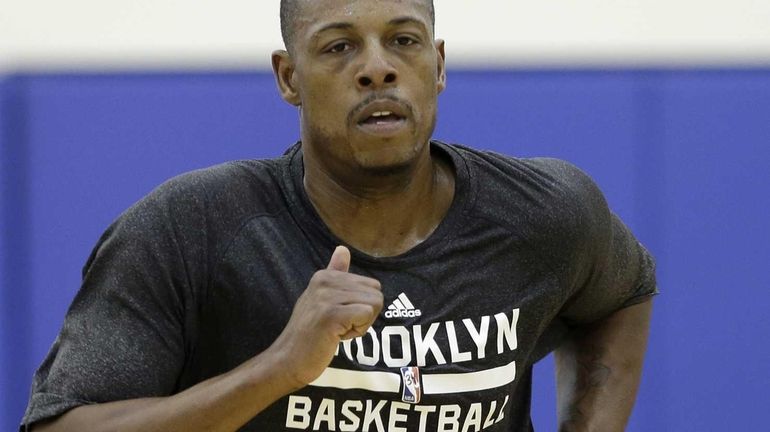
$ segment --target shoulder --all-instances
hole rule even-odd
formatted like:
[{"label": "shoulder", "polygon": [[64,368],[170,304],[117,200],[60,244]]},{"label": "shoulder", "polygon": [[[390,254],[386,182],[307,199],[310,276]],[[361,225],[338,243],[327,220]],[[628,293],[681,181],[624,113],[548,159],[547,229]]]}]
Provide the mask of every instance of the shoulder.
[{"label": "shoulder", "polygon": [[605,218],[609,216],[607,204],[603,194],[592,178],[582,170],[570,162],[553,158],[520,158],[489,151],[483,151],[461,146],[453,146],[467,162],[480,199],[475,210],[495,217],[508,219],[512,215],[518,215],[532,220],[570,225],[594,222],[596,218]]},{"label": "shoulder", "polygon": [[199,263],[198,268],[209,268],[203,264],[213,262],[225,248],[246,222],[259,215],[272,215],[285,211],[280,184],[281,159],[258,161],[234,161],[182,174],[166,181],[124,211],[104,232],[89,256],[84,272],[98,263],[113,261],[110,257],[120,257],[121,261],[128,262],[130,258],[146,263],[159,261],[163,256],[168,263],[182,257],[187,262]]},{"label": "shoulder", "polygon": [[120,235],[127,238],[137,239],[155,236],[172,236],[181,240],[198,239],[202,241],[218,243],[225,241],[237,231],[244,222],[255,216],[277,214],[284,210],[280,177],[282,159],[234,161],[185,173],[167,180],[123,212],[104,234],[108,236]]},{"label": "shoulder", "polygon": [[546,263],[566,282],[573,280],[573,273],[584,252],[594,249],[597,244],[605,243],[611,222],[611,214],[603,194],[589,175],[571,163],[563,160],[551,158],[518,158],[493,152],[457,147],[467,161],[476,193],[472,214],[476,220],[481,219],[506,229],[513,237],[517,238]]},{"label": "shoulder", "polygon": [[267,198],[266,194],[272,194],[278,190],[280,183],[280,167],[281,159],[268,159],[264,160],[249,160],[233,161],[185,173],[166,181],[149,194],[147,198],[171,200],[186,197],[198,197],[210,200],[224,201],[251,197],[250,201],[261,198]]},{"label": "shoulder", "polygon": [[449,146],[460,153],[463,157],[474,169],[476,175],[499,178],[502,182],[525,181],[546,188],[570,186],[586,187],[590,189],[595,189],[595,184],[587,174],[578,167],[567,161],[559,159],[546,157],[526,158],[516,157],[492,151],[475,149],[459,145]]},{"label": "shoulder", "polygon": [[201,212],[206,213],[217,213],[220,217],[232,213],[260,213],[278,211],[275,207],[276,195],[280,193],[280,158],[266,160],[251,160],[233,161],[185,173],[172,178],[161,184],[133,206],[132,210],[162,212],[177,217]]}]

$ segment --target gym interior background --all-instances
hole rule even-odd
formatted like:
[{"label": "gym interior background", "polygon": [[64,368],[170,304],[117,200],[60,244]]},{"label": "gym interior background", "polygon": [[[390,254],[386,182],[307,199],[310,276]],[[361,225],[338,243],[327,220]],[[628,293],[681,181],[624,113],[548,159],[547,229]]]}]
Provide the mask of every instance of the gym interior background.
[{"label": "gym interior background", "polygon": [[[747,0],[696,0],[503,2],[484,0],[472,2],[436,1],[437,36],[447,40],[448,88],[441,96],[436,138],[519,156],[551,156],[567,159],[587,171],[601,185],[611,206],[656,256],[661,295],[657,298],[643,380],[629,431],[750,431],[770,423],[770,313],[770,227],[770,2]],[[144,0],[120,3],[83,0],[38,3],[2,0],[0,10],[0,409],[0,430],[15,430],[26,404],[32,375],[52,343],[79,284],[80,270],[100,234],[119,213],[164,180],[183,172],[232,159],[275,157],[298,138],[296,110],[280,101],[269,67],[269,52],[281,46],[277,2],[230,1],[201,3]],[[532,415],[537,430],[555,430],[555,399],[552,358],[536,365]]]}]

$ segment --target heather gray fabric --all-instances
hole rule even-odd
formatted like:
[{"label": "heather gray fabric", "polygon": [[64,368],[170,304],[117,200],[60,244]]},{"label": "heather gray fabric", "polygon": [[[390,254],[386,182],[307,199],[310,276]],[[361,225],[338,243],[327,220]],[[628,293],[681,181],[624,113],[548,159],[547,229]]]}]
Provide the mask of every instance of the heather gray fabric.
[{"label": "heather gray fabric", "polygon": [[[599,190],[585,174],[565,162],[553,159],[520,159],[433,141],[432,152],[450,161],[456,171],[456,196],[445,218],[428,240],[396,257],[376,258],[352,249],[352,271],[381,280],[386,307],[366,337],[341,345],[332,365],[317,383],[279,400],[241,430],[451,430],[530,431],[529,407],[532,364],[555,347],[571,326],[596,320],[620,308],[646,300],[656,292],[652,258],[610,210]],[[281,159],[233,162],[182,175],[164,184],[124,213],[103,235],[84,268],[83,284],[71,306],[60,334],[34,377],[31,399],[21,427],[80,405],[140,397],[170,395],[232,368],[267,348],[285,327],[295,302],[316,270],[324,268],[335,246],[341,244],[319,218],[303,190],[301,145],[294,145]]]}]

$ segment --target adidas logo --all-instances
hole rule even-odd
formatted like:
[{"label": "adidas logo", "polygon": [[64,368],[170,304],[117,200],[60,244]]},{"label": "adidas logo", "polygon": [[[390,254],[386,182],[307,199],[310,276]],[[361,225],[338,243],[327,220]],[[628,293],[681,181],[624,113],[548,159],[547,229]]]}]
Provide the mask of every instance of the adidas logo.
[{"label": "adidas logo", "polygon": [[408,318],[421,316],[421,309],[416,309],[406,295],[402,292],[388,307],[384,314],[385,318]]}]

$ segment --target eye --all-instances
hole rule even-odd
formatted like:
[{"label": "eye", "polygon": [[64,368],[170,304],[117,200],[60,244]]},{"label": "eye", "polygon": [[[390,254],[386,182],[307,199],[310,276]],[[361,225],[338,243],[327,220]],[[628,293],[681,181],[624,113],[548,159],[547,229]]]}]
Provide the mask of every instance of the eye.
[{"label": "eye", "polygon": [[352,47],[348,42],[337,42],[330,46],[326,51],[326,52],[333,53],[341,53],[349,50],[353,48]]},{"label": "eye", "polygon": [[395,43],[400,46],[409,46],[413,45],[417,43],[416,39],[410,36],[399,36],[395,38]]}]

